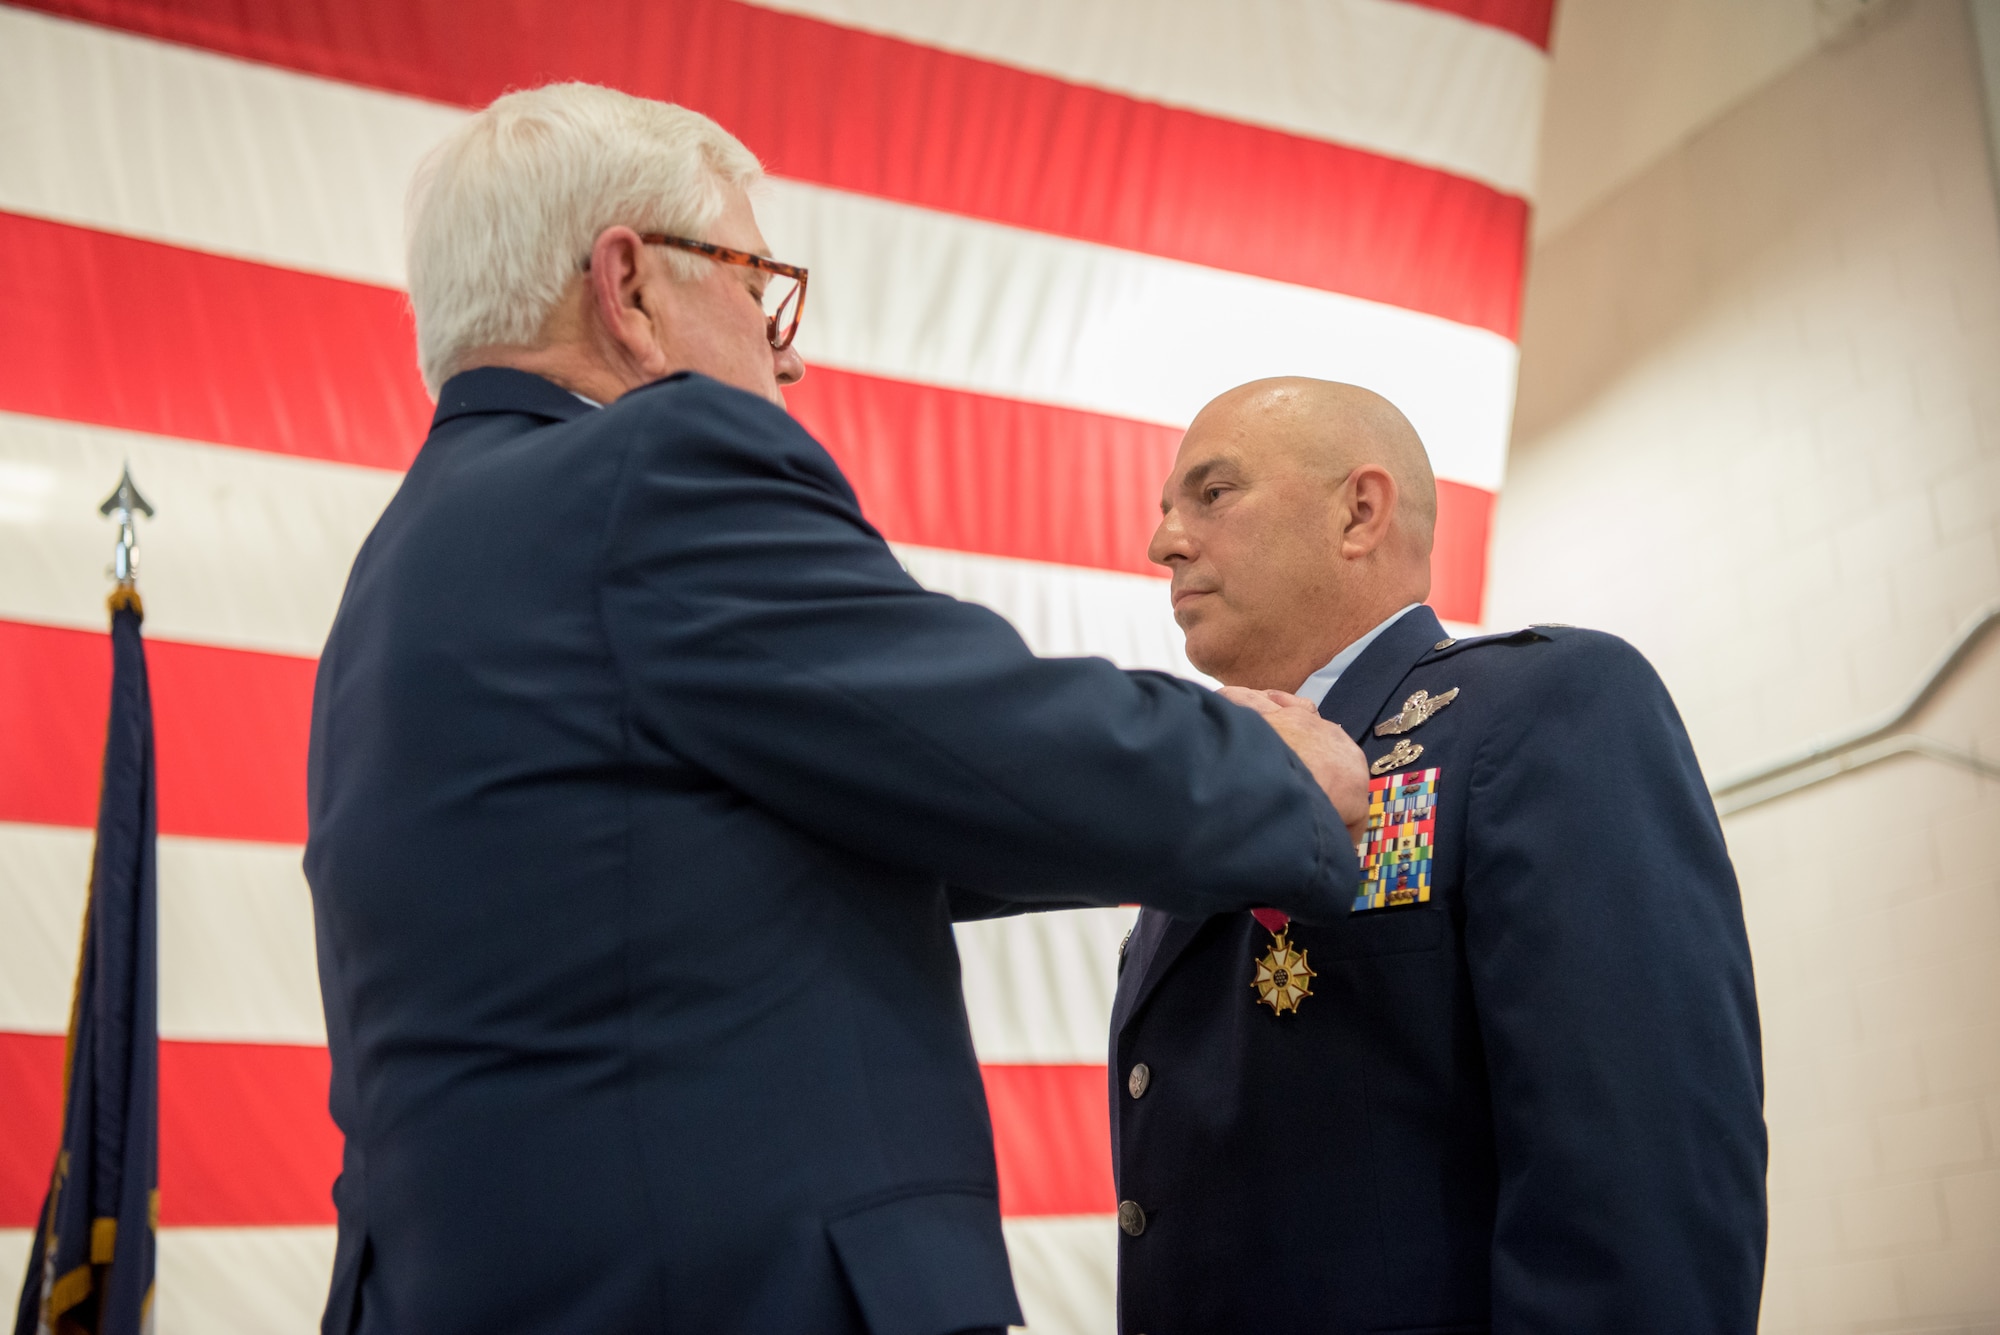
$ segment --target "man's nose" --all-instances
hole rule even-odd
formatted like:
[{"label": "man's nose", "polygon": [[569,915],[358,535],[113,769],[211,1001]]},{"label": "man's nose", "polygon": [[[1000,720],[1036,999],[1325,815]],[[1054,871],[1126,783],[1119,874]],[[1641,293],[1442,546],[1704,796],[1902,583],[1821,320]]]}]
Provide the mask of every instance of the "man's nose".
[{"label": "man's nose", "polygon": [[1149,562],[1169,567],[1173,561],[1192,559],[1193,546],[1175,510],[1170,509],[1164,514],[1151,539],[1147,552]]},{"label": "man's nose", "polygon": [[798,382],[805,373],[805,365],[801,356],[795,348],[789,346],[782,350],[773,350],[775,378],[780,386],[790,385]]}]

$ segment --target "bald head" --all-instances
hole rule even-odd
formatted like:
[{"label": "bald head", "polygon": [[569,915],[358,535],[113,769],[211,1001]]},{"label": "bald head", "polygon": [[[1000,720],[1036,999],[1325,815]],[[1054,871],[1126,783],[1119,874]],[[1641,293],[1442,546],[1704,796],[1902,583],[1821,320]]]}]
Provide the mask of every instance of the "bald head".
[{"label": "bald head", "polygon": [[1300,377],[1279,377],[1250,382],[1222,394],[1205,406],[1189,429],[1180,456],[1188,459],[1190,442],[1211,450],[1229,443],[1246,452],[1271,457],[1288,456],[1305,469],[1337,482],[1362,465],[1381,466],[1398,485],[1397,525],[1422,546],[1421,556],[1427,561],[1436,515],[1436,485],[1426,450],[1409,420],[1386,398],[1360,386]]},{"label": "bald head", "polygon": [[1429,558],[1436,517],[1436,485],[1425,450],[1412,425],[1389,400],[1358,386],[1295,377],[1255,381],[1229,391],[1207,405],[1188,428],[1162,495],[1162,518],[1148,555],[1173,573],[1174,610],[1194,665],[1230,684],[1289,690],[1394,611],[1429,595]]}]

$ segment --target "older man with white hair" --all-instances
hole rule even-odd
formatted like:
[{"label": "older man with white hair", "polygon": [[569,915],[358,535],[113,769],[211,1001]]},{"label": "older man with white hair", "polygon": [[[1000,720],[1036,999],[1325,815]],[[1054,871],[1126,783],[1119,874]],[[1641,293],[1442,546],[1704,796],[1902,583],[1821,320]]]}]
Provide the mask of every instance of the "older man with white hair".
[{"label": "older man with white hair", "polygon": [[320,666],[314,706],[307,855],[333,1069],[332,1110],[346,1137],[328,1332],[731,1331],[940,1335],[1019,1322],[1000,1226],[988,1115],[958,985],[952,913],[1139,900],[1190,917],[1271,904],[1309,922],[1343,913],[1358,883],[1349,830],[1365,816],[1360,750],[1308,707],[1243,709],[1189,683],[1092,659],[1039,660],[994,613],[920,589],[866,521],[831,457],[782,411],[781,387],[804,373],[792,341],[805,301],[805,270],[769,259],[747,194],[759,167],[743,146],[699,114],[585,85],[513,93],[478,114],[427,161],[411,193],[410,280],[422,366],[439,404],[429,439],[358,558]]}]

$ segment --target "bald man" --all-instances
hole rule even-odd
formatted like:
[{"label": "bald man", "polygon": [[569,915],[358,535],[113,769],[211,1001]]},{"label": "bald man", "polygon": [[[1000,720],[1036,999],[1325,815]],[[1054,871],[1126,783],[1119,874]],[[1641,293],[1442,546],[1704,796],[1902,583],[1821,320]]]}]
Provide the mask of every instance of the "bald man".
[{"label": "bald man", "polygon": [[1310,701],[1363,745],[1374,780],[1361,888],[1345,920],[1307,925],[1268,909],[1186,919],[1144,909],[1123,953],[1112,1023],[1112,1123],[1120,1224],[1119,1311],[1125,1335],[1277,1328],[1289,1332],[1752,1332],[1757,1322],[1765,1231],[1759,1028],[1738,890],[1715,814],[1672,700],[1643,657],[1615,637],[1561,626],[1456,640],[1425,605],[1436,504],[1432,472],[1415,430],[1386,399],[1352,386],[1289,378],[1248,384],[1213,401],[1190,426],[1165,486],[1150,558],[1171,570],[1173,607],[1193,663],[1267,710]]}]

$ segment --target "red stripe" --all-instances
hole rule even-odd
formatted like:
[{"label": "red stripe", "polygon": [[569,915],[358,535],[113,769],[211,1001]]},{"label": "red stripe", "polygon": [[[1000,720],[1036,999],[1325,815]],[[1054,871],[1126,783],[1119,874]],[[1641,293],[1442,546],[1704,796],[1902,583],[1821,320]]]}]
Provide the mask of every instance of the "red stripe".
[{"label": "red stripe", "polygon": [[1402,0],[1406,3],[1454,14],[1472,21],[1512,32],[1545,51],[1549,49],[1555,5],[1555,0]]},{"label": "red stripe", "polygon": [[0,820],[88,828],[94,827],[111,683],[110,637],[0,621]]},{"label": "red stripe", "polygon": [[[383,289],[0,212],[0,373],[0,409],[234,446],[389,468],[405,467],[421,441],[431,408],[415,372],[403,298]],[[816,368],[787,397],[793,412],[828,446],[852,481],[869,517],[890,539],[929,547],[1156,575],[1144,554],[1157,518],[1158,492],[1180,437],[1175,429],[1077,410]],[[1451,620],[1478,620],[1491,495],[1472,488],[1443,483],[1433,606]],[[146,293],[143,319],[120,322],[108,303],[124,290]],[[285,338],[309,310],[310,337]]]},{"label": "red stripe", "polygon": [[1002,1214],[1011,1217],[1113,1213],[1116,1208],[1111,1162],[1106,1068],[1102,1065],[982,1065],[993,1125]]},{"label": "red stripe", "polygon": [[336,1217],[330,1189],[339,1172],[343,1140],[327,1109],[331,1059],[325,1047],[167,1041],[160,1044],[160,1179],[162,1224],[190,1226],[333,1223]]},{"label": "red stripe", "polygon": [[[334,1220],[330,1190],[340,1164],[341,1139],[326,1110],[330,1060],[324,1047],[163,1041],[160,1046],[161,1221],[166,1226],[320,1225]],[[1104,1068],[1100,1066],[989,1066],[983,1068],[994,1123],[1003,1215],[1109,1213],[1113,1208]],[[62,1037],[0,1033],[0,1089],[7,1093],[0,1137],[0,1227],[31,1227],[45,1194],[60,1131]]]},{"label": "red stripe", "polygon": [[1437,483],[1438,518],[1431,562],[1432,587],[1428,602],[1441,618],[1472,624],[1481,622],[1487,557],[1494,493],[1464,484],[1442,480]]},{"label": "red stripe", "polygon": [[293,455],[400,470],[409,464],[428,429],[432,408],[415,370],[414,340],[403,293],[7,214],[0,215],[0,364],[0,409]]},{"label": "red stripe", "polygon": [[1159,515],[1158,496],[1183,433],[1177,429],[1069,409],[815,368],[786,393],[788,408],[832,453],[856,489],[869,520],[892,539],[920,545],[1152,575],[1163,573],[1144,556]]},{"label": "red stripe", "polygon": [[[1311,138],[1189,112],[891,38],[723,0],[603,0],[583,23],[568,0],[513,0],[503,22],[472,22],[459,0],[356,0],[342,5],[244,4],[239,0],[27,0],[27,6],[317,75],[464,106],[481,106],[503,91],[570,77],[702,109],[746,140],[779,175],[1073,238],[1338,291],[1515,336],[1526,240],[1527,202],[1460,176]],[[1497,14],[1532,8],[1532,0],[1489,0],[1440,7]]]},{"label": "red stripe", "polygon": [[[854,485],[870,520],[891,539],[926,546],[1152,575],[1163,573],[1144,556],[1158,518],[1158,495],[1180,441],[1180,430],[1073,410],[817,369],[787,393],[788,407],[828,448]],[[1474,623],[1480,620],[1493,493],[1464,484],[1440,480],[1430,603],[1445,619]]]},{"label": "red stripe", "polygon": [[49,1187],[60,1137],[64,1036],[0,1033],[0,1228],[33,1227]]},{"label": "red stripe", "polygon": [[[161,1223],[172,1227],[332,1223],[335,1217],[329,1189],[339,1170],[341,1139],[326,1110],[330,1058],[324,1047],[163,1041],[159,1053],[159,1098]],[[44,1197],[60,1135],[63,1037],[0,1033],[0,1088],[9,1091],[0,1138],[0,1227],[31,1227]]]},{"label": "red stripe", "polygon": [[[315,660],[153,640],[146,647],[154,709],[161,833],[299,844],[305,841],[305,761]],[[0,820],[81,827],[93,827],[110,684],[109,635],[0,621]]]}]

